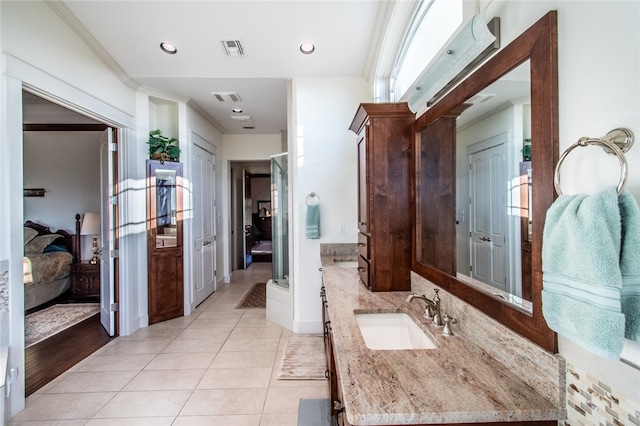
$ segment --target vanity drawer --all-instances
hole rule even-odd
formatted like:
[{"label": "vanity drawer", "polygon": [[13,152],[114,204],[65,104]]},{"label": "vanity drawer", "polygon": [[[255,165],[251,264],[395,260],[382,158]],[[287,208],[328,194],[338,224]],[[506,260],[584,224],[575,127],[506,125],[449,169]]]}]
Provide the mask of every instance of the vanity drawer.
[{"label": "vanity drawer", "polygon": [[364,234],[360,233],[358,235],[358,247],[359,255],[366,260],[370,260],[370,252],[369,248],[370,244],[370,237]]},{"label": "vanity drawer", "polygon": [[358,263],[358,271],[361,282],[363,283],[366,288],[371,289],[370,283],[369,270],[369,262],[361,256],[359,256]]}]

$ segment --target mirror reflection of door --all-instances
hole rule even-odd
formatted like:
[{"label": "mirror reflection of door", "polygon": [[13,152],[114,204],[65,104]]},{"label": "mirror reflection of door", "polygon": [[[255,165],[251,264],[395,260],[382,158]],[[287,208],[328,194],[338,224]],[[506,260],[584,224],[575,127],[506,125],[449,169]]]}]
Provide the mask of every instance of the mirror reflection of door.
[{"label": "mirror reflection of door", "polygon": [[[465,102],[468,106],[457,119],[456,176],[456,268],[456,275],[460,280],[498,295],[519,306],[530,309],[531,292],[530,247],[526,247],[526,231],[521,231],[521,215],[528,212],[520,197],[528,197],[521,182],[524,140],[531,140],[530,68],[528,60]],[[477,163],[471,168],[472,154],[478,162],[486,154],[486,176],[477,182],[472,182],[472,172],[478,177],[480,167]],[[492,160],[491,148],[501,144],[502,161]],[[488,211],[489,219],[473,217]],[[495,168],[501,163],[501,176]],[[482,194],[473,196],[472,190]],[[497,205],[501,214],[496,216]],[[481,208],[482,202],[487,205]]]},{"label": "mirror reflection of door", "polygon": [[507,194],[505,147],[504,134],[483,142],[479,143],[469,147],[470,181],[470,189],[469,206],[470,218],[469,222],[470,230],[469,234],[470,246],[470,266],[471,278],[478,280],[504,291],[509,291],[509,280],[507,267],[508,257]]}]

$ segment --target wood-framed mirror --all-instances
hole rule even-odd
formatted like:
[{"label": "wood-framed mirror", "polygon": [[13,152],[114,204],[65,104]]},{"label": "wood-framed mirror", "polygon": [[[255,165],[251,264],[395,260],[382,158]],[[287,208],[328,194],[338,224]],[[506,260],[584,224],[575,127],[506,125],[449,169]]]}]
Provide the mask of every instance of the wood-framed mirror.
[{"label": "wood-framed mirror", "polygon": [[[557,337],[547,326],[542,315],[541,297],[542,283],[542,264],[541,255],[544,214],[555,199],[553,176],[558,155],[557,12],[550,11],[524,32],[490,59],[416,120],[413,128],[416,133],[413,191],[414,196],[413,271],[492,317],[550,352],[557,353]],[[491,291],[491,287],[471,285],[457,271],[457,241],[461,224],[471,222],[469,213],[474,207],[466,209],[456,205],[456,143],[458,131],[457,120],[472,105],[470,100],[510,73],[522,72],[523,68],[529,71],[530,83],[530,95],[518,113],[527,112],[520,129],[504,137],[508,139],[520,138],[519,149],[510,148],[511,156],[525,154],[517,167],[524,175],[519,179],[508,178],[504,183],[505,187],[518,186],[518,204],[516,209],[508,201],[504,208],[509,209],[511,225],[512,241],[512,252],[521,257],[514,272],[504,272],[516,277],[520,284],[519,296],[514,299],[528,303],[514,303],[501,292]],[[469,235],[468,245],[473,245],[469,224],[463,232]],[[497,142],[481,141],[475,147],[489,146]],[[471,150],[467,149],[464,161],[469,162]],[[483,241],[491,239],[485,236]]]}]

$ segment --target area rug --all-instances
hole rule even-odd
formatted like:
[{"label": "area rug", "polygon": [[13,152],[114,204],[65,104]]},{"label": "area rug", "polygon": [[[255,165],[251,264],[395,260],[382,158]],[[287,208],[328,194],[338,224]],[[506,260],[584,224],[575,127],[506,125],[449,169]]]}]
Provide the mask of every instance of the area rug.
[{"label": "area rug", "polygon": [[100,312],[100,304],[94,303],[84,303],[82,304],[58,304],[30,314],[25,317],[25,348],[40,342]]},{"label": "area rug", "polygon": [[236,309],[259,308],[266,308],[266,283],[256,283],[247,293],[240,303],[236,307]]},{"label": "area rug", "polygon": [[325,372],[327,368],[324,349],[324,339],[323,335],[292,335],[287,342],[282,359],[282,364],[279,372],[278,379],[283,380],[326,380]]}]

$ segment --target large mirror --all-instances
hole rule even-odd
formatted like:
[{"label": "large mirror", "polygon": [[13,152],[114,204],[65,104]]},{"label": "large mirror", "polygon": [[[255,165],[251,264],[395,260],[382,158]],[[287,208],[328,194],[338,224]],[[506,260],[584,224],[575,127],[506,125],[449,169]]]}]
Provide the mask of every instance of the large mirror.
[{"label": "large mirror", "polygon": [[532,214],[546,211],[554,200],[553,171],[558,158],[557,47],[556,14],[553,10],[503,49],[415,121],[416,136],[415,157],[416,173],[415,188],[414,271],[493,317],[551,352],[557,351],[555,334],[548,328],[542,317],[541,302],[542,275],[541,250],[544,214]]}]

